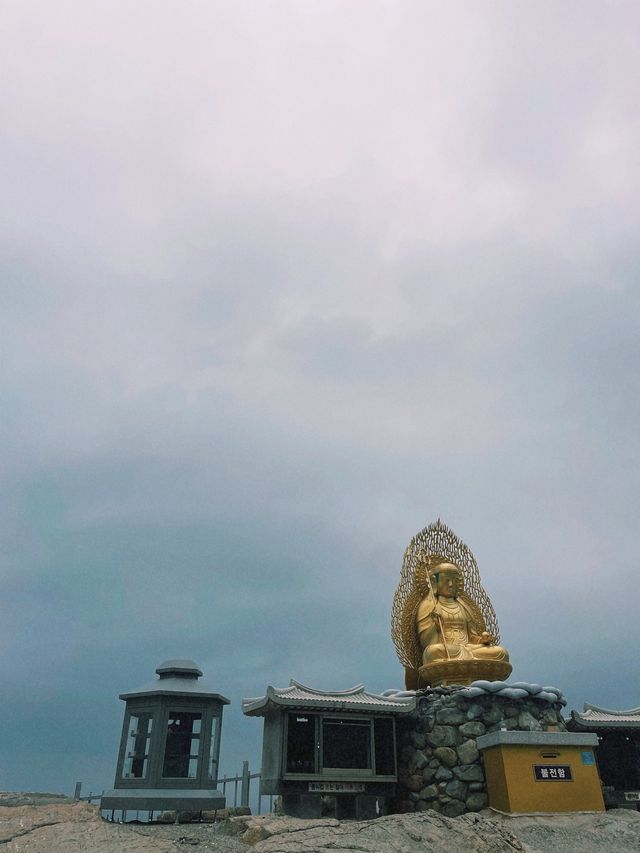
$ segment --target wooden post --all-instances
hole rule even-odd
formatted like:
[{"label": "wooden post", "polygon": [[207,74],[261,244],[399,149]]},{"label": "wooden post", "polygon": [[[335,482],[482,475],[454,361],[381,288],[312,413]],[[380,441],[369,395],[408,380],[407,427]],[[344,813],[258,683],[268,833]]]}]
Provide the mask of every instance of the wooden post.
[{"label": "wooden post", "polygon": [[249,807],[249,792],[250,782],[249,765],[248,761],[243,761],[241,787],[241,800],[240,805],[243,807]]}]

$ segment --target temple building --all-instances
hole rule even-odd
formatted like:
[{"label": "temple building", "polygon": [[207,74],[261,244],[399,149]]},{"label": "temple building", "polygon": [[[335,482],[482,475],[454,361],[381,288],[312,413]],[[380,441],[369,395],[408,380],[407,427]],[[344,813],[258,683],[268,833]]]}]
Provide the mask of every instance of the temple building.
[{"label": "temple building", "polygon": [[599,736],[600,744],[597,750],[597,758],[600,775],[602,780],[605,803],[608,808],[633,808],[638,809],[640,801],[640,708],[618,711],[606,709],[586,703],[583,712],[572,711],[566,727],[571,731],[594,732]]},{"label": "temple building", "polygon": [[380,695],[366,692],[363,684],[340,692],[326,692],[307,687],[293,680],[287,688],[268,687],[265,696],[243,700],[242,708],[244,715],[264,717],[261,794],[281,794],[284,812],[297,817],[319,817],[324,814],[341,818],[368,819],[384,812],[389,799],[395,795],[397,779],[396,734],[395,725],[396,717],[414,712],[416,697],[392,691]]}]

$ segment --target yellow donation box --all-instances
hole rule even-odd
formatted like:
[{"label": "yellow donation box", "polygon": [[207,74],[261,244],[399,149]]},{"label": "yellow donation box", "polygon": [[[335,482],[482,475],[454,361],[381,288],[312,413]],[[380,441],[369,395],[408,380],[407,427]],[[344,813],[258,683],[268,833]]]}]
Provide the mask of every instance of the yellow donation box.
[{"label": "yellow donation box", "polygon": [[507,813],[541,813],[591,811],[604,811],[605,807],[594,752],[599,740],[595,733],[498,731],[477,737],[477,747],[483,754],[485,773],[490,807]]}]

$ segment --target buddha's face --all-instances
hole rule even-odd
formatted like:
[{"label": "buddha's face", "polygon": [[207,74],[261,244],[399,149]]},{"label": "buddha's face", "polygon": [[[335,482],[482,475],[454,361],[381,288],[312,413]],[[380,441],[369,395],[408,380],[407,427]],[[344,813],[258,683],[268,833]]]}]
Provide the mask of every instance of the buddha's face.
[{"label": "buddha's face", "polygon": [[438,569],[437,588],[437,594],[446,597],[456,597],[458,593],[460,584],[460,571],[452,564],[445,564]]}]

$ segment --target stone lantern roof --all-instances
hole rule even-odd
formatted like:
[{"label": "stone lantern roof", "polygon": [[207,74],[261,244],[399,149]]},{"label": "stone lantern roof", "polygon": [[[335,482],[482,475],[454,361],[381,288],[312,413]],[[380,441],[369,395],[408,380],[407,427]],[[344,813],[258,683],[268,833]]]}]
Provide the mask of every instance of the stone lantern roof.
[{"label": "stone lantern roof", "polygon": [[156,681],[151,682],[135,690],[126,693],[120,694],[119,698],[124,700],[152,696],[170,695],[181,696],[187,695],[218,700],[222,704],[229,704],[230,700],[217,692],[204,682],[198,681],[203,674],[201,669],[193,660],[185,659],[171,659],[161,663],[155,670],[159,677]]},{"label": "stone lantern roof", "polygon": [[202,676],[203,672],[193,660],[187,659],[170,659],[159,664],[155,671],[162,679],[163,676],[174,675],[180,677],[187,677],[194,676],[197,678]]}]

